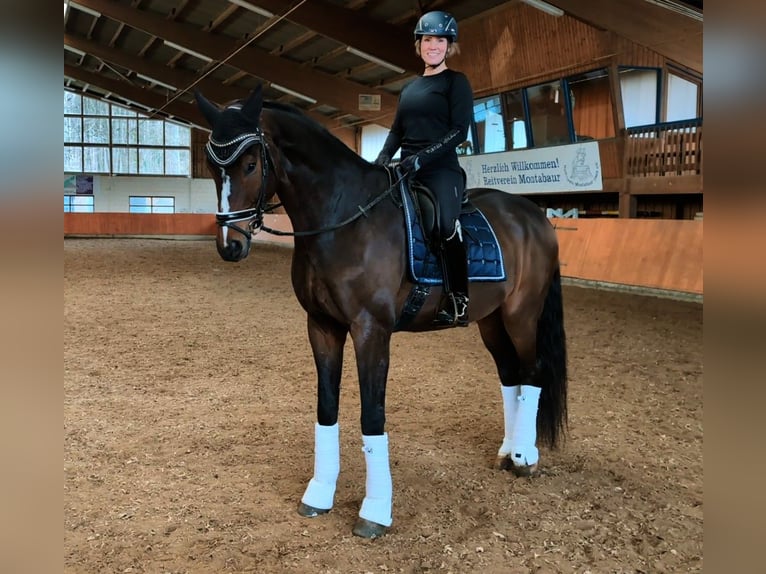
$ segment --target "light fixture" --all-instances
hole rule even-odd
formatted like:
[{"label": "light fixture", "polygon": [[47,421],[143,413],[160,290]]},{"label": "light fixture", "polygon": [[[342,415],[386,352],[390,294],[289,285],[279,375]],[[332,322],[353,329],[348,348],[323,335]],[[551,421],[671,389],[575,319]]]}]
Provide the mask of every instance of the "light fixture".
[{"label": "light fixture", "polygon": [[401,74],[406,71],[400,67],[362,51],[350,46],[346,47],[346,51],[369,61],[371,62],[387,68],[397,73]]},{"label": "light fixture", "polygon": [[302,99],[310,103],[315,104],[317,103],[317,100],[311,97],[290,89],[274,83],[271,83],[271,87],[286,94]]},{"label": "light fixture", "polygon": [[87,53],[79,49],[64,44],[64,49],[76,54],[80,56],[81,57],[85,57]]},{"label": "light fixture", "polygon": [[539,10],[556,17],[564,16],[564,11],[561,9],[546,2],[542,0],[520,0],[523,2]]},{"label": "light fixture", "polygon": [[140,73],[136,73],[136,76],[146,81],[168,89],[173,91],[177,91],[176,87]]},{"label": "light fixture", "polygon": [[171,48],[173,48],[198,58],[209,63],[213,61],[213,59],[207,56],[195,51],[175,43],[164,39],[164,44]]},{"label": "light fixture", "polygon": [[132,106],[141,108],[147,111],[152,111],[153,108],[126,98],[123,98],[126,104]]},{"label": "light fixture", "polygon": [[70,1],[69,4],[70,7],[86,13],[97,18],[101,17],[101,13],[93,9],[79,4],[75,2]]},{"label": "light fixture", "polygon": [[68,12],[69,0],[64,0],[64,19],[66,19],[67,13]]},{"label": "light fixture", "polygon": [[647,2],[664,8],[675,12],[699,21],[703,21],[703,14],[694,10],[691,8],[686,6],[681,3],[670,0],[646,0]]},{"label": "light fixture", "polygon": [[272,12],[256,6],[250,3],[243,0],[229,0],[229,2],[265,17],[270,18],[274,16]]}]

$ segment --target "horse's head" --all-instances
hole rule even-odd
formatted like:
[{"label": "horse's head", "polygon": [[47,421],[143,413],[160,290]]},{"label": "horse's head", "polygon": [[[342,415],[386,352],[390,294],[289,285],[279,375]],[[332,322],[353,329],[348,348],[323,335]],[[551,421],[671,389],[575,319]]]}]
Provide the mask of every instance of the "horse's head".
[{"label": "horse's head", "polygon": [[270,198],[267,183],[271,159],[267,143],[259,123],[263,103],[261,86],[260,85],[244,100],[232,103],[221,109],[209,101],[199,92],[195,93],[198,106],[212,129],[206,148],[207,162],[216,184],[218,199],[217,225],[217,249],[222,258],[228,261],[238,261],[248,256],[252,234],[262,227],[266,201]]}]

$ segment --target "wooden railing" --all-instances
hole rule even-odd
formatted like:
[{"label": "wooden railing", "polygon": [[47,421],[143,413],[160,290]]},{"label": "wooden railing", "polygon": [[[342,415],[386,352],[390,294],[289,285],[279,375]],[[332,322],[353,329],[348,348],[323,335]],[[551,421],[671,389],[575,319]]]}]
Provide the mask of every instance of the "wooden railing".
[{"label": "wooden railing", "polygon": [[628,128],[627,132],[625,152],[626,160],[626,175],[634,177],[649,176],[698,175],[702,174],[702,119]]}]

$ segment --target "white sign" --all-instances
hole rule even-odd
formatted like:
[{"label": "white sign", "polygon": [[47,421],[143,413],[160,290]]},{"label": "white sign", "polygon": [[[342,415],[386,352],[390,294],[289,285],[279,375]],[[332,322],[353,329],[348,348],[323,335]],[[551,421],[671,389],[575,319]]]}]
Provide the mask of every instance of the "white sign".
[{"label": "white sign", "polygon": [[382,99],[380,94],[358,94],[358,109],[361,111],[381,111],[381,103]]},{"label": "white sign", "polygon": [[467,173],[467,188],[481,187],[498,189],[506,192],[522,194],[564,192],[594,191],[603,190],[598,142],[590,141],[567,145],[488,154],[465,156],[458,156],[459,163]]}]

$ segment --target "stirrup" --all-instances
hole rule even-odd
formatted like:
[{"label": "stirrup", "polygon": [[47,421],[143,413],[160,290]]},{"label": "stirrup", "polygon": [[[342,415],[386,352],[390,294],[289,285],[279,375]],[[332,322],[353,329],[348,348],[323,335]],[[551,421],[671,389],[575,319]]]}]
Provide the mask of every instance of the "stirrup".
[{"label": "stirrup", "polygon": [[468,305],[469,299],[467,295],[461,294],[447,293],[448,299],[447,304],[438,311],[434,323],[441,325],[466,327],[469,323],[467,315]]}]

